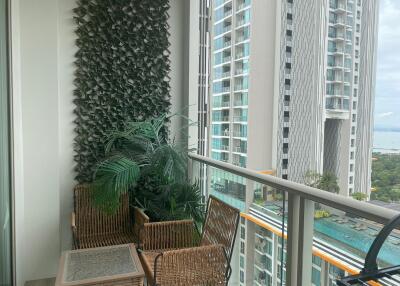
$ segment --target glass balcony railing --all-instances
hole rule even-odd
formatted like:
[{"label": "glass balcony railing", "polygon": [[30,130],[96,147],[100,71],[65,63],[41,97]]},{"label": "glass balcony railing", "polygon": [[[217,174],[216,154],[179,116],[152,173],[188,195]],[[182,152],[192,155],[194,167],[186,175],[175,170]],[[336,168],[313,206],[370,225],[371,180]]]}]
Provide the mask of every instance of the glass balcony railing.
[{"label": "glass balcony railing", "polygon": [[239,116],[233,116],[233,121],[236,122],[247,122],[248,118],[247,119],[247,115],[243,115]]},{"label": "glass balcony railing", "polygon": [[251,1],[247,0],[248,1],[244,1],[238,4],[237,7],[237,11],[239,11],[245,9],[245,8],[250,7]]},{"label": "glass balcony railing", "polygon": [[215,102],[213,102],[213,107],[216,108],[221,108],[228,107],[230,106],[230,102],[228,101],[221,101],[223,102],[219,101],[219,102],[217,101]]},{"label": "glass balcony railing", "polygon": [[[232,154],[231,166],[195,154],[189,156],[192,161],[190,174],[194,174],[194,179],[205,180],[203,193],[212,195],[241,210],[241,218],[232,263],[238,270],[233,272],[230,282],[231,285],[269,285],[274,286],[293,285],[292,281],[297,281],[295,285],[332,286],[336,285],[336,280],[348,275],[358,273],[363,265],[367,252],[375,238],[385,223],[398,214],[396,211],[380,207],[325,191],[320,190],[249,170],[244,171],[236,166],[245,165],[245,157],[238,154]],[[378,267],[390,267],[399,263],[400,251],[400,230],[395,230],[389,236],[378,255]],[[387,286],[400,285],[400,276],[378,278],[377,283],[360,285],[378,285]],[[202,174],[207,174],[207,178],[201,178]]]}]

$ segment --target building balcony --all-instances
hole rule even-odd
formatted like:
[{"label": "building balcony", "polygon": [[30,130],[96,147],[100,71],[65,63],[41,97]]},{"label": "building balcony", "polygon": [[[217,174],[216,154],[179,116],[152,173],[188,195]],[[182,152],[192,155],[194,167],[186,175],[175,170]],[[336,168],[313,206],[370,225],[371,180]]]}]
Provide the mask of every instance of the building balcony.
[{"label": "building balcony", "polygon": [[212,118],[213,122],[228,122],[230,121],[229,116],[220,116]]},{"label": "building balcony", "polygon": [[236,8],[237,13],[243,11],[245,9],[249,8],[250,6],[250,1],[244,1],[242,2],[237,5],[237,10]]},{"label": "building balcony", "polygon": [[245,116],[241,115],[243,116],[233,116],[233,121],[236,122],[247,122],[247,116]]},{"label": "building balcony", "polygon": [[[198,86],[208,74],[199,76],[199,54],[186,61],[193,43],[198,44],[199,37],[189,37],[182,25],[188,18],[198,24],[199,14],[191,15],[192,5],[159,7],[151,1],[131,1],[124,7],[96,6],[102,18],[110,14],[119,17],[140,11],[146,15],[115,21],[111,16],[95,25],[87,22],[87,7],[92,1],[54,1],[10,1],[9,19],[12,32],[8,35],[12,41],[0,55],[3,71],[0,75],[3,82],[9,83],[10,89],[0,93],[2,110],[13,111],[1,119],[0,146],[2,188],[0,192],[2,238],[0,242],[0,284],[17,286],[50,285],[65,265],[58,265],[63,250],[129,242],[133,250],[152,243],[141,239],[151,231],[132,233],[136,230],[144,230],[148,221],[143,220],[139,226],[124,212],[124,232],[116,232],[119,221],[111,209],[123,203],[123,210],[151,213],[158,225],[170,225],[162,230],[170,236],[153,236],[159,243],[163,255],[153,256],[152,266],[170,259],[178,263],[169,268],[156,268],[165,275],[191,265],[199,279],[208,271],[219,276],[231,273],[229,285],[265,285],[274,281],[276,285],[309,286],[313,278],[313,259],[320,258],[327,279],[319,282],[324,286],[341,276],[359,272],[365,259],[366,251],[382,225],[387,223],[398,212],[289,181],[251,169],[252,163],[245,154],[257,153],[247,143],[247,119],[242,108],[234,108],[232,122],[224,109],[210,121],[203,110],[186,108],[188,104],[199,97]],[[239,227],[231,255],[233,260],[228,260],[224,246],[203,241],[206,249],[215,250],[215,256],[201,254],[196,248],[194,264],[184,263],[197,239],[195,229],[189,236],[193,241],[181,240],[180,245],[185,247],[178,259],[173,260],[170,251],[177,251],[172,236],[181,234],[182,229],[171,227],[170,220],[195,219],[201,226],[204,212],[203,201],[210,195],[240,210]],[[206,145],[210,158],[186,152],[193,143],[187,134],[199,134],[199,125],[193,126],[201,117],[205,117],[205,138],[196,138],[201,144],[208,136],[220,143]],[[236,92],[212,102],[205,99],[197,104],[207,109],[246,106],[248,102],[247,92]],[[102,261],[105,269],[91,268],[95,274],[101,270],[130,271],[141,268],[140,260],[133,268],[128,254],[117,259],[92,257],[92,262]],[[378,259],[382,265],[391,266],[400,255],[400,234],[394,230]],[[92,187],[84,197],[73,191],[78,181]],[[230,93],[233,89],[224,80],[209,98],[214,101],[214,93]],[[184,201],[189,197],[199,201],[197,216],[188,212],[192,205]],[[133,195],[133,201],[140,200],[141,210],[131,208],[127,199]],[[400,285],[399,278],[385,279],[381,285]],[[89,211],[76,215],[83,199]],[[232,73],[224,66],[220,77],[231,77]],[[239,2],[238,10],[248,8],[251,1]],[[177,119],[165,116],[181,110],[183,115]],[[86,275],[77,265],[72,276]],[[1,35],[0,48],[6,47],[7,37]],[[236,91],[247,88],[245,82],[235,86]],[[90,181],[103,174],[108,174],[95,184]],[[211,269],[210,264],[219,261],[219,268]],[[88,220],[82,231],[78,226],[84,220]],[[78,261],[85,255],[77,255],[70,263]],[[204,283],[200,285],[226,285],[225,281],[216,284]],[[276,170],[277,175],[290,174],[286,171]],[[288,143],[288,128],[282,143]],[[232,13],[231,9],[222,14],[228,18]],[[223,225],[225,216],[215,218]],[[125,1],[114,1],[114,5],[124,5]],[[222,61],[229,63],[231,56],[225,57]],[[98,204],[102,199],[106,199],[106,205]],[[101,285],[112,285],[108,280]],[[96,1],[107,5],[108,1]],[[166,203],[156,205],[157,200]],[[127,286],[133,281],[124,281]]]}]

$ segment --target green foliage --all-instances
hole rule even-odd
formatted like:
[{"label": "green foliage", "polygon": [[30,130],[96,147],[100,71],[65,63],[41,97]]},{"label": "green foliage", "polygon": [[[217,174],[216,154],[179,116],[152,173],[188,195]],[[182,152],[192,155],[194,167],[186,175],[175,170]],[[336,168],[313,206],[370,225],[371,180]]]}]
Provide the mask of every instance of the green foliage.
[{"label": "green foliage", "polygon": [[104,211],[111,214],[119,204],[119,199],[122,194],[127,192],[129,188],[133,186],[139,177],[140,171],[138,164],[128,158],[120,156],[112,156],[99,164],[95,173],[95,177],[98,178],[92,185],[91,187],[94,193],[94,202]]},{"label": "green foliage", "polygon": [[95,203],[101,208],[111,213],[116,210],[119,205],[119,198],[121,194],[130,191],[131,203],[145,209],[150,218],[154,221],[188,218],[200,220],[202,215],[201,195],[198,186],[189,183],[187,171],[187,150],[175,144],[163,131],[163,127],[169,119],[164,115],[154,119],[137,122],[129,122],[123,130],[111,132],[106,143],[106,159],[97,164],[94,181],[91,186],[94,190]]},{"label": "green foliage", "polygon": [[367,199],[367,195],[365,193],[357,192],[355,193],[353,193],[352,196],[354,199],[361,201],[363,201]]},{"label": "green foliage", "polygon": [[202,198],[200,190],[197,184],[190,184],[186,182],[181,183],[176,183],[154,186],[153,184],[151,191],[146,190],[146,188],[137,187],[133,189],[132,194],[136,201],[136,205],[142,208],[151,219],[153,221],[160,221],[179,220],[188,218],[192,218],[196,221],[199,222],[203,220],[203,211],[204,207],[201,203],[201,198]]},{"label": "green foliage", "polygon": [[80,182],[92,182],[96,164],[104,158],[107,134],[111,131],[123,129],[126,121],[141,121],[167,113],[170,105],[170,91],[168,74],[170,70],[168,32],[168,16],[169,0],[133,1],[111,0],[78,0],[78,6],[74,11],[77,26],[76,30],[78,51],[76,57],[75,89],[74,93],[76,134],[74,149],[77,175],[76,179]]},{"label": "green foliage", "polygon": [[338,185],[338,180],[336,176],[332,173],[331,172],[327,172],[323,174],[319,174],[318,172],[312,171],[307,171],[307,172],[304,178],[305,184],[312,187],[327,191],[333,193],[339,193],[340,189]]},{"label": "green foliage", "polygon": [[372,186],[375,190],[371,194],[371,200],[378,200],[388,202],[400,202],[400,155],[396,154],[386,154],[374,153],[373,155],[374,159],[372,163]]},{"label": "green foliage", "polygon": [[314,214],[314,218],[317,219],[330,217],[331,215],[329,211],[325,210],[316,210]]}]

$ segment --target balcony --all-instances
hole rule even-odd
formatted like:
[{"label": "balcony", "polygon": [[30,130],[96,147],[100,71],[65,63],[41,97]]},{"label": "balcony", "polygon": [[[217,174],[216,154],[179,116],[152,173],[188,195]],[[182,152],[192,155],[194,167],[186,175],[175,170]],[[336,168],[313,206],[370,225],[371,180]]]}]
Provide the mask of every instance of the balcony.
[{"label": "balcony", "polygon": [[[325,282],[349,274],[358,272],[365,258],[365,251],[381,226],[398,213],[393,211],[264,174],[259,170],[244,169],[252,163],[245,155],[255,151],[247,148],[247,116],[240,113],[248,103],[247,92],[239,92],[222,98],[211,107],[226,108],[235,103],[233,124],[225,113],[216,116],[214,122],[202,122],[208,129],[205,136],[220,140],[220,145],[207,145],[212,159],[186,152],[193,142],[185,134],[197,134],[205,131],[192,124],[205,116],[204,109],[188,110],[187,104],[198,97],[198,83],[204,83],[205,74],[199,81],[198,54],[188,62],[186,55],[190,55],[186,29],[181,26],[191,14],[192,5],[160,7],[153,1],[130,1],[127,7],[124,1],[114,1],[116,6],[110,7],[107,1],[99,1],[95,10],[108,21],[88,24],[87,6],[76,9],[78,5],[92,5],[92,1],[22,1],[16,6],[15,1],[10,1],[10,18],[12,30],[9,53],[1,53],[2,80],[10,85],[10,91],[0,93],[2,115],[1,126],[7,132],[0,132],[1,177],[2,181],[0,223],[2,229],[0,273],[5,273],[16,286],[49,285],[57,274],[61,251],[77,247],[87,238],[89,247],[110,241],[89,240],[86,233],[77,240],[77,228],[82,217],[71,215],[80,205],[80,196],[73,190],[77,183],[91,182],[96,175],[107,174],[111,182],[100,181],[99,185],[105,187],[105,196],[87,195],[87,204],[99,220],[87,224],[87,232],[99,231],[106,225],[112,230],[112,243],[138,240],[142,233],[133,238],[128,236],[135,228],[127,214],[123,223],[127,232],[116,234],[117,224],[108,212],[122,201],[126,210],[130,208],[123,194],[134,195],[134,201],[160,221],[194,218],[193,213],[188,214],[184,199],[192,195],[200,202],[210,194],[241,210],[241,221],[231,263],[227,261],[223,250],[216,258],[237,271],[232,272],[230,285],[240,285],[243,273],[250,285],[263,285],[273,282],[277,285],[308,286],[312,278],[313,259],[325,258],[321,263],[327,275]],[[388,267],[399,257],[400,233],[393,232],[378,261]],[[231,93],[231,87],[220,83],[217,93]],[[160,236],[159,241],[165,248],[172,248],[170,239]],[[115,21],[114,17],[130,15],[142,10],[136,17]],[[250,5],[249,1],[238,1],[238,9],[244,9]],[[222,68],[221,78],[231,77],[232,72]],[[182,110],[183,115],[178,118],[165,116]],[[106,205],[91,205],[96,200],[106,199]],[[113,182],[117,176],[120,180],[115,188],[106,188]],[[202,265],[198,268],[210,270],[208,264],[198,259]],[[383,281],[382,285],[400,285],[397,278],[389,284]],[[116,263],[110,262],[105,268],[117,269]],[[203,107],[213,103],[205,101],[195,103]],[[155,205],[156,201],[165,201],[168,207]],[[194,207],[204,214],[203,203]],[[229,8],[222,16],[229,17],[233,12]],[[230,64],[231,56],[225,56],[222,61]],[[234,87],[241,90],[246,86],[244,82]],[[12,114],[6,114],[8,103],[12,108]],[[176,234],[181,232],[165,228],[167,232]],[[130,268],[127,262],[118,272]],[[284,138],[289,136],[288,127],[284,132]],[[232,1],[219,2],[228,6]],[[204,138],[194,138],[204,144]],[[220,245],[210,245],[216,249],[221,249]],[[201,215],[196,218],[202,226]],[[0,46],[8,41],[3,37]],[[6,62],[12,66],[8,71]],[[289,104],[290,96],[284,100]],[[197,253],[197,257],[208,258]]]},{"label": "balcony", "polygon": [[[324,281],[332,281],[359,271],[366,254],[366,250],[384,223],[397,214],[397,212],[327,192],[244,169],[193,154],[191,158],[194,170],[201,170],[200,165],[211,173],[218,173],[218,184],[211,184],[208,189],[209,193],[241,209],[243,222],[239,228],[240,238],[237,244],[236,252],[240,260],[245,258],[238,271],[245,271],[247,281],[252,281],[251,285],[266,285],[267,281],[276,281],[277,285],[283,285],[282,280],[288,285],[311,285],[310,280],[316,285],[327,285]],[[400,253],[400,231],[395,231],[389,238],[390,243],[382,249],[379,258],[382,265],[390,266],[394,264],[393,258]],[[223,187],[242,181],[246,181],[243,192],[236,192],[234,188]],[[397,277],[378,281],[383,285],[397,285],[400,281]],[[326,277],[322,272],[314,276],[316,269],[325,268],[329,270]],[[232,283],[241,279],[238,272]],[[235,174],[235,181],[230,181],[230,174]],[[233,157],[233,165],[241,165]],[[303,279],[300,284],[296,284],[297,279]],[[245,248],[240,247],[244,242]]]},{"label": "balcony", "polygon": [[237,123],[240,122],[245,122],[246,124],[247,120],[247,115],[242,115],[240,116],[233,116],[233,121]]}]

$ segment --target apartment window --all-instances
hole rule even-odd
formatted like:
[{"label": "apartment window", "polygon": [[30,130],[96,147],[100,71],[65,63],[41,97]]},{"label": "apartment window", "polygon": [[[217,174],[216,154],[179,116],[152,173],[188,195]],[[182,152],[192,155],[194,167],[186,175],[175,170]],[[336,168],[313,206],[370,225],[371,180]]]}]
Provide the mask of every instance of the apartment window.
[{"label": "apartment window", "polygon": [[289,95],[285,95],[284,98],[284,104],[285,106],[289,106],[290,102],[290,96]]},{"label": "apartment window", "polygon": [[287,20],[291,20],[289,21],[293,20],[293,15],[291,13],[287,13]]},{"label": "apartment window", "polygon": [[356,24],[356,32],[360,32],[360,24]]},{"label": "apartment window", "polygon": [[244,263],[245,265],[244,261],[244,257],[242,256],[240,256],[240,268],[244,268]]},{"label": "apartment window", "polygon": [[243,217],[241,217],[241,224],[245,225],[246,221],[247,220]]},{"label": "apartment window", "polygon": [[357,63],[355,63],[355,71],[358,72],[359,64]]},{"label": "apartment window", "polygon": [[285,79],[285,85],[286,85],[290,86],[291,82],[290,79]]},{"label": "apartment window", "polygon": [[361,14],[360,11],[357,11],[357,19],[359,20],[361,18]]},{"label": "apartment window", "polygon": [[355,58],[358,59],[359,57],[359,51],[357,50],[355,50]]},{"label": "apartment window", "polygon": [[288,167],[288,159],[283,159],[282,162],[282,167],[283,169],[287,169]]},{"label": "apartment window", "polygon": [[293,4],[293,0],[287,0],[287,2]]},{"label": "apartment window", "polygon": [[244,254],[245,252],[245,244],[242,240],[240,243],[240,253]]},{"label": "apartment window", "polygon": [[240,271],[240,282],[243,283],[244,283],[244,273],[241,269]]},{"label": "apartment window", "polygon": [[292,53],[292,48],[290,46],[286,46],[286,55],[289,59],[291,57]]},{"label": "apartment window", "polygon": [[357,5],[360,6],[361,6],[361,0],[357,0]]},{"label": "apartment window", "polygon": [[351,130],[351,134],[354,135],[355,135],[355,126],[352,126]]},{"label": "apartment window", "polygon": [[289,111],[285,111],[284,114],[284,122],[289,122]]},{"label": "apartment window", "polygon": [[355,145],[355,140],[353,139],[351,139],[351,147],[354,147]]},{"label": "apartment window", "polygon": [[285,72],[288,74],[292,73],[291,72],[291,63],[285,63]]},{"label": "apartment window", "polygon": [[350,154],[350,159],[354,159],[354,152],[353,150]]},{"label": "apartment window", "polygon": [[287,154],[289,151],[289,143],[283,143],[283,154]]},{"label": "apartment window", "polygon": [[292,30],[286,30],[286,35],[288,40],[291,40],[292,36]]},{"label": "apartment window", "polygon": [[289,175],[286,174],[282,175],[282,179],[288,180],[288,176]]},{"label": "apartment window", "polygon": [[352,114],[352,122],[356,122],[356,114]]},{"label": "apartment window", "polygon": [[354,170],[354,164],[350,164],[350,172],[353,172]]},{"label": "apartment window", "polygon": [[353,184],[354,179],[353,176],[350,176],[349,179],[349,184]]},{"label": "apartment window", "polygon": [[354,89],[353,93],[353,97],[357,97],[358,93],[358,90],[356,89]]},{"label": "apartment window", "polygon": [[360,38],[358,37],[357,36],[355,40],[357,40],[355,42],[357,46],[360,44]]},{"label": "apartment window", "polygon": [[245,237],[245,228],[243,227],[241,227],[241,235],[240,233],[241,239],[243,239],[244,241]]},{"label": "apartment window", "polygon": [[353,192],[353,188],[349,188],[349,194],[352,194]]},{"label": "apartment window", "polygon": [[289,127],[284,127],[283,130],[283,136],[284,138],[288,138],[289,136]]},{"label": "apartment window", "polygon": [[354,111],[357,107],[357,102],[355,101],[353,101],[353,109]]},{"label": "apartment window", "polygon": [[358,84],[358,76],[355,76],[354,79],[354,84]]}]

